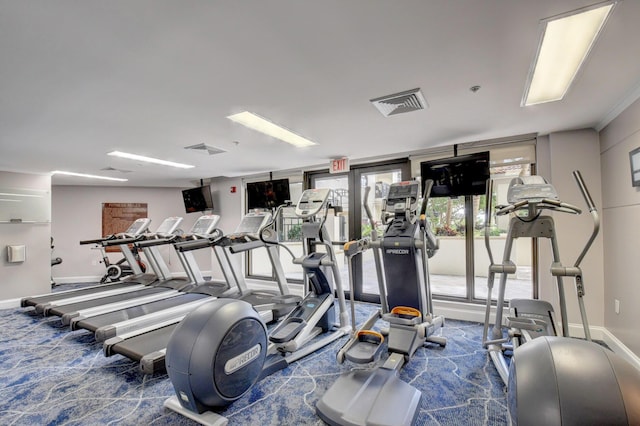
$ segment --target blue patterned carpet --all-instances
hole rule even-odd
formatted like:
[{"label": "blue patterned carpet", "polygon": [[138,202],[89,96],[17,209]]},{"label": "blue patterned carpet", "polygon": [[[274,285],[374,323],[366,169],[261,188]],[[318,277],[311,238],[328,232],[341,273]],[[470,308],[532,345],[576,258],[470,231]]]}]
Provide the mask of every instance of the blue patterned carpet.
[{"label": "blue patterned carpet", "polygon": [[[120,356],[105,358],[102,353],[102,345],[94,341],[92,334],[84,330],[69,332],[58,317],[42,318],[30,308],[0,310],[0,425],[188,425],[195,423],[162,407],[163,401],[175,393],[166,374],[144,376],[138,372],[138,364]],[[423,392],[417,425],[508,425],[505,395],[502,383],[481,344],[482,326],[477,323],[448,320],[440,332],[449,339],[445,349],[437,347],[420,349],[399,376]],[[315,404],[336,378],[351,366],[335,364],[335,354],[345,338],[268,377],[220,414],[228,417],[230,425],[287,425],[324,424],[315,414]],[[358,316],[363,319],[375,306],[358,304]]]}]

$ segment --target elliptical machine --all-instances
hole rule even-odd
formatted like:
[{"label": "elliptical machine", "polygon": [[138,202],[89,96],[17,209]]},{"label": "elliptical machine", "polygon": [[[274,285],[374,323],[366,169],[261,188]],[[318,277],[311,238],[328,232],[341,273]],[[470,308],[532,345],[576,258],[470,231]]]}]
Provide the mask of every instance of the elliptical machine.
[{"label": "elliptical machine", "polygon": [[[336,355],[339,363],[348,360],[357,365],[375,364],[381,357],[385,336],[372,328],[380,318],[390,323],[386,334],[388,357],[383,363],[370,368],[358,369],[342,374],[323,396],[316,406],[316,411],[320,418],[331,425],[344,425],[355,426],[374,425],[385,426],[414,424],[422,392],[398,378],[397,373],[411,358],[418,349],[432,343],[445,347],[447,338],[434,335],[436,329],[444,325],[444,317],[434,315],[429,279],[428,260],[438,250],[438,241],[431,232],[425,215],[428,198],[433,182],[428,179],[419,213],[419,181],[408,181],[391,184],[383,207],[382,220],[386,227],[384,235],[378,239],[373,218],[366,202],[370,187],[365,190],[365,210],[372,227],[371,239],[363,239],[346,243],[345,250],[349,258],[349,273],[352,278],[352,259],[367,249],[373,249],[380,294],[381,306],[352,336]],[[351,292],[352,324],[355,324],[353,292]]]},{"label": "elliptical machine", "polygon": [[[508,390],[508,407],[513,425],[565,425],[640,424],[640,373],[628,363],[609,350],[592,342],[583,299],[585,292],[580,264],[597,236],[599,229],[599,218],[595,205],[579,172],[574,170],[573,175],[594,221],[593,232],[572,267],[561,264],[553,219],[542,214],[543,210],[574,214],[581,214],[580,208],[560,201],[554,187],[539,176],[515,177],[508,187],[508,205],[496,206],[496,215],[514,214],[509,223],[502,263],[494,263],[489,240],[490,219],[493,184],[491,180],[487,183],[485,241],[490,261],[488,277],[488,290],[483,337],[483,343]],[[547,238],[551,243],[553,258],[551,273],[556,279],[560,309],[561,333],[557,332],[553,307],[549,302],[535,299],[511,299],[509,303],[510,315],[506,320],[506,334],[503,328],[503,307],[508,274],[516,273],[516,265],[510,260],[513,241],[520,237]],[[563,277],[574,277],[585,340],[570,339],[563,283]],[[496,273],[502,274],[498,289],[495,323],[490,327],[491,294]]]},{"label": "elliptical machine", "polygon": [[[224,424],[224,418],[215,412],[216,408],[222,408],[242,397],[256,382],[344,336],[349,333],[348,316],[339,270],[329,234],[324,225],[329,207],[328,199],[331,189],[309,189],[304,191],[296,206],[295,215],[304,220],[301,224],[304,252],[302,257],[294,257],[293,262],[302,265],[309,291],[295,308],[270,331],[250,304],[241,300],[219,298],[201,306],[184,318],[172,335],[166,349],[166,370],[177,394],[164,402],[166,407],[203,424]],[[266,235],[261,234],[262,241],[268,244],[277,244],[288,250],[284,245],[278,243],[270,227],[266,227]],[[308,250],[313,246],[323,246],[324,253]],[[326,274],[326,269],[330,269],[330,276],[335,286]],[[275,215],[281,214],[283,208],[279,208]]]}]

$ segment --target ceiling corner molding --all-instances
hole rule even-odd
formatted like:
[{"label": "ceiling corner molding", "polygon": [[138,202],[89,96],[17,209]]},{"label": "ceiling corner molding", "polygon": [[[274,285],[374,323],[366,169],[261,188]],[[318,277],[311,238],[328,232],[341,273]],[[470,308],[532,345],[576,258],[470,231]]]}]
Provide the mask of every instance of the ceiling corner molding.
[{"label": "ceiling corner molding", "polygon": [[601,121],[596,124],[595,128],[599,133],[603,129],[612,121],[632,104],[637,100],[640,99],[640,81],[636,84],[635,88],[619,101]]}]

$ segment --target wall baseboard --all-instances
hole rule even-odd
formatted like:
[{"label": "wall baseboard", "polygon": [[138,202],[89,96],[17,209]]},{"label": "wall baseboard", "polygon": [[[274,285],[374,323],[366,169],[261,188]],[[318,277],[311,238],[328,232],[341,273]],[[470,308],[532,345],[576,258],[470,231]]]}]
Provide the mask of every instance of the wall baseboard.
[{"label": "wall baseboard", "polygon": [[19,308],[20,304],[21,298],[16,298],[14,299],[0,300],[0,309],[12,309]]},{"label": "wall baseboard", "polygon": [[617,354],[634,366],[638,370],[640,370],[640,358],[634,353],[623,343],[614,335],[606,329],[603,328],[603,333],[602,340]]},{"label": "wall baseboard", "polygon": [[[99,275],[97,276],[82,276],[60,277],[53,277],[54,281],[59,285],[62,284],[66,284],[99,282],[103,275]],[[183,272],[175,272],[171,275],[176,278],[185,278],[187,273]],[[211,275],[211,271],[202,271],[202,275],[206,277]]]}]

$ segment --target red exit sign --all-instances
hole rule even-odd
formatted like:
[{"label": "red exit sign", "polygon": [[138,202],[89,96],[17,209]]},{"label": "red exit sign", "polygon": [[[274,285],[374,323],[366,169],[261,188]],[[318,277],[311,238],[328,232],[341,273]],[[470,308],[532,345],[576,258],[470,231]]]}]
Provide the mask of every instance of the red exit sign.
[{"label": "red exit sign", "polygon": [[337,159],[333,159],[331,160],[329,170],[331,174],[336,173],[340,173],[349,171],[349,159],[345,157],[343,158]]}]

